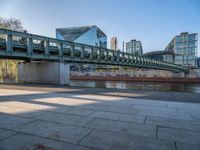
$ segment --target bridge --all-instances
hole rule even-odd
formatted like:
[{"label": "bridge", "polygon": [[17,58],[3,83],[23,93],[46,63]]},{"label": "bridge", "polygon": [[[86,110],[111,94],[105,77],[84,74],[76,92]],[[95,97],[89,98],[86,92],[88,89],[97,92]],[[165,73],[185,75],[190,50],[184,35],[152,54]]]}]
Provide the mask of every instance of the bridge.
[{"label": "bridge", "polygon": [[148,52],[142,55],[149,58],[157,59],[155,60],[163,61],[163,56],[165,55],[167,55],[170,56],[168,55],[172,56],[173,61],[171,62],[174,62],[175,53],[173,51],[169,51],[163,50],[165,51],[161,50],[163,51],[159,50],[160,51],[154,51]]},{"label": "bridge", "polygon": [[[50,64],[50,62],[62,63],[82,63],[89,64],[110,65],[132,67],[137,67],[154,69],[165,70],[176,72],[187,72],[188,70],[187,68],[170,63],[162,61],[158,61],[144,56],[140,56],[132,54],[114,50],[98,47],[77,43],[48,37],[21,32],[4,29],[0,29],[0,58],[5,59],[16,59],[25,60],[28,62],[35,61],[44,62],[42,61],[49,62],[46,64]],[[42,69],[40,71],[44,72]],[[23,74],[26,72],[24,70]]]}]

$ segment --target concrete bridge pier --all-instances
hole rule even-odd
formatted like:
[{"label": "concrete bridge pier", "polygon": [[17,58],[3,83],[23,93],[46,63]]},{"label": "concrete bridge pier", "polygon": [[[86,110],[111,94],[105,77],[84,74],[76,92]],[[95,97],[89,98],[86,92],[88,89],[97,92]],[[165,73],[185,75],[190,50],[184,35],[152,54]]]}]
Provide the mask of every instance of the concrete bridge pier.
[{"label": "concrete bridge pier", "polygon": [[68,64],[61,62],[27,62],[23,63],[19,63],[18,66],[18,79],[19,83],[30,83],[47,84],[66,85],[69,85],[70,79],[70,69],[69,64]]}]

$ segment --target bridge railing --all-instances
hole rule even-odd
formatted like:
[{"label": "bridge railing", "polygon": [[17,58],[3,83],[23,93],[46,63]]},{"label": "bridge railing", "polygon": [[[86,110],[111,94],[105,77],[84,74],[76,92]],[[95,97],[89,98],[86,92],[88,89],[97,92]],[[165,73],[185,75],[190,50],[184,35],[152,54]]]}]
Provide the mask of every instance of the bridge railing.
[{"label": "bridge railing", "polygon": [[3,58],[19,59],[36,60],[60,61],[83,63],[91,63],[107,65],[133,66],[137,67],[150,68],[166,70],[174,71],[178,72],[179,71],[187,71],[186,67],[179,66],[171,63],[160,61],[154,60],[150,58],[136,55],[119,51],[87,45],[73,42],[46,37],[27,33],[9,30],[4,29],[0,29],[0,57]]}]

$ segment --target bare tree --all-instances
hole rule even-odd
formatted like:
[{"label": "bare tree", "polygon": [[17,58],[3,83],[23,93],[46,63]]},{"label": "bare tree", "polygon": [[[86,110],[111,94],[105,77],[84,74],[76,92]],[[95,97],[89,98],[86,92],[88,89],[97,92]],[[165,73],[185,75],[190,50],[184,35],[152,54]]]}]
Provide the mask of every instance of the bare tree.
[{"label": "bare tree", "polygon": [[[17,76],[18,72],[17,67],[18,61],[16,60],[9,60],[3,59],[1,60],[0,61],[0,82],[4,82],[8,79],[9,80],[17,81]],[[19,19],[11,18],[10,19],[2,18],[0,16],[0,28],[9,29],[17,31],[25,31],[24,27],[22,25],[21,21]]]},{"label": "bare tree", "polygon": [[21,31],[25,31],[24,27],[22,25],[21,21],[19,19],[11,18],[10,19],[2,18],[0,16],[0,28],[11,29],[12,30]]}]

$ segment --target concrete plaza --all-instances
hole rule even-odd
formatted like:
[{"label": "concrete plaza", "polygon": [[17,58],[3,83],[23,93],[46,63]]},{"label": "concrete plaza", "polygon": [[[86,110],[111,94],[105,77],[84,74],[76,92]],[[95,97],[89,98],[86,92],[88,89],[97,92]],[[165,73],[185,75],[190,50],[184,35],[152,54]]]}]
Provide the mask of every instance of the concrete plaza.
[{"label": "concrete plaza", "polygon": [[200,150],[200,94],[167,92],[153,92],[109,89],[91,88],[81,88],[46,86],[26,85],[2,85],[0,87],[0,150],[100,150],[167,150]]}]

